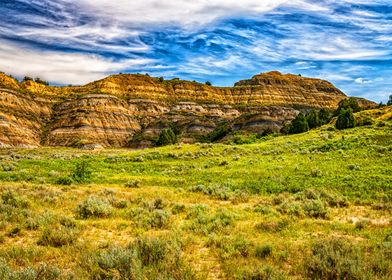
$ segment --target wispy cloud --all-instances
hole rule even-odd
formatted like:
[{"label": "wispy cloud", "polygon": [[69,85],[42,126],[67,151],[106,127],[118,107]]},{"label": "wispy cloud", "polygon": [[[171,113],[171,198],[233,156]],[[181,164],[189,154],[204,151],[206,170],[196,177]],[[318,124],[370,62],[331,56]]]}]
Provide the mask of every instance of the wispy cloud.
[{"label": "wispy cloud", "polygon": [[115,73],[124,69],[152,64],[153,60],[140,58],[141,59],[133,59],[117,61],[111,60],[97,55],[74,53],[61,53],[50,51],[45,51],[29,50],[0,39],[0,58],[2,70],[22,78],[24,75],[43,78],[54,83],[62,84],[66,82],[68,84],[84,84],[104,77],[109,73]]},{"label": "wispy cloud", "polygon": [[329,79],[350,94],[362,95],[369,98],[385,96],[392,91],[392,86],[387,78],[391,75],[392,47],[392,3],[388,0],[322,0],[318,1],[304,0],[198,0],[194,1],[176,0],[165,1],[151,0],[138,1],[128,0],[54,0],[15,0],[2,3],[0,13],[4,16],[0,22],[0,69],[17,76],[30,75],[39,76],[57,83],[84,83],[114,72],[149,72],[156,75],[172,77],[178,76],[189,79],[212,80],[215,84],[230,85],[239,79],[248,77],[258,72],[276,69],[289,72]]}]

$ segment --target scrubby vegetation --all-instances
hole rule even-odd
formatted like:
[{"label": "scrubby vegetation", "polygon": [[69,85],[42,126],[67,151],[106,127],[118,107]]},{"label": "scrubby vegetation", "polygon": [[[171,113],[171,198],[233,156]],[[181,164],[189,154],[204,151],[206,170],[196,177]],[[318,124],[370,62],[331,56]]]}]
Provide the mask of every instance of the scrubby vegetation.
[{"label": "scrubby vegetation", "polygon": [[360,119],[357,121],[354,116],[354,113],[362,111],[357,100],[354,98],[349,98],[341,101],[337,109],[333,114],[325,109],[322,109],[318,111],[312,110],[305,114],[301,112],[297,115],[295,119],[288,123],[281,129],[281,133],[286,134],[297,134],[301,133],[306,132],[311,129],[314,129],[330,122],[332,117],[336,117],[335,126],[336,128],[341,130],[342,129],[353,128],[357,125],[362,126],[371,125],[373,120],[369,117],[364,119]]},{"label": "scrubby vegetation", "polygon": [[166,129],[164,129],[160,134],[156,142],[156,146],[163,146],[167,145],[174,144],[177,142],[177,137],[173,130],[170,128]]},{"label": "scrubby vegetation", "polygon": [[[12,149],[0,149],[0,279],[392,279],[392,185],[392,136],[391,111],[387,106],[376,110],[354,113],[355,121],[364,125],[342,130],[335,129],[334,121],[299,135],[255,137],[251,135],[241,135],[241,140],[231,140],[224,144],[199,143],[192,145],[177,144],[158,148],[137,151],[108,149],[97,152],[62,148],[42,148],[34,150]],[[322,111],[303,115],[309,126],[325,123]],[[208,141],[225,138],[227,130],[223,125],[209,136]]]}]

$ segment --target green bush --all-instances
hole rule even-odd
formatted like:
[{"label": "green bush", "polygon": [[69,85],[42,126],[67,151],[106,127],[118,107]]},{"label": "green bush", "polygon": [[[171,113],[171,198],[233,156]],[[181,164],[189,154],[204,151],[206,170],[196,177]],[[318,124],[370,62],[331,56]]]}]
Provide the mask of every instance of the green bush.
[{"label": "green bush", "polygon": [[20,209],[28,208],[30,204],[30,202],[26,199],[23,197],[22,197],[15,192],[11,190],[7,190],[3,192],[1,196],[3,204],[6,205],[11,206],[15,208],[22,208]]},{"label": "green bush", "polygon": [[309,130],[309,126],[306,118],[304,114],[303,113],[299,113],[295,119],[291,122],[289,129],[289,133],[292,134],[296,134],[305,132]]},{"label": "green bush", "polygon": [[143,266],[147,266],[156,265],[164,261],[169,251],[167,242],[161,239],[155,238],[146,238],[144,239],[137,239],[133,246],[134,246],[138,254],[139,259],[140,259]]},{"label": "green bush", "polygon": [[156,141],[156,146],[162,146],[169,145],[177,143],[177,137],[176,135],[171,128],[169,128],[163,130]]},{"label": "green bush", "polygon": [[[257,142],[258,138],[258,135],[253,133],[251,134],[246,134],[238,132],[236,133],[235,133],[231,141],[232,144],[242,145],[247,144],[251,144]],[[263,132],[263,136],[266,136],[273,133],[273,131],[267,129],[267,130]]]},{"label": "green bush", "polygon": [[212,143],[218,141],[222,139],[232,131],[231,126],[230,128],[229,124],[224,122],[224,123],[219,124],[214,130],[206,135],[201,137],[200,140],[200,142],[205,143]]},{"label": "green bush", "polygon": [[20,279],[27,280],[45,280],[68,279],[73,279],[72,275],[62,274],[59,268],[45,264],[41,264],[36,270],[36,268],[28,267],[23,269],[17,270],[13,270],[8,264],[4,258],[0,258],[0,279],[5,280],[16,280]]},{"label": "green bush", "polygon": [[87,182],[91,179],[91,175],[92,173],[90,169],[90,163],[87,161],[85,160],[81,160],[83,161],[78,161],[75,165],[74,172],[73,170],[72,178],[75,182],[80,183]]},{"label": "green bush", "polygon": [[229,200],[233,194],[233,193],[228,187],[219,185],[209,185],[207,186],[199,184],[190,188],[190,191],[193,192],[204,193],[202,194],[208,195],[216,199],[225,200]]},{"label": "green bush", "polygon": [[305,275],[310,279],[343,279],[370,279],[368,272],[365,270],[363,258],[363,253],[353,244],[343,239],[331,238],[333,239],[321,240],[313,244],[311,253],[304,261]]},{"label": "green bush", "polygon": [[346,111],[350,109],[355,113],[361,111],[361,109],[356,98],[351,97],[347,99],[345,99],[339,102],[338,109],[336,110],[334,115],[337,116],[341,113],[342,110],[346,110]]},{"label": "green bush", "polygon": [[309,129],[313,129],[320,126],[321,122],[320,121],[318,112],[314,110],[313,110],[306,114],[306,120],[308,124],[309,128]]},{"label": "green bush", "polygon": [[172,208],[172,213],[175,215],[180,213],[185,212],[186,207],[184,206],[186,205],[180,204],[175,204]]},{"label": "green bush", "polygon": [[141,182],[138,180],[131,180],[127,182],[124,186],[128,188],[140,188]]},{"label": "green bush", "polygon": [[344,109],[340,110],[336,123],[335,127],[338,129],[344,129],[351,128],[355,127],[355,120],[352,109],[350,108],[346,110]]},{"label": "green bush", "polygon": [[136,226],[141,227],[145,229],[149,229],[154,228],[159,229],[168,228],[170,221],[170,215],[167,211],[162,209],[147,208],[134,208],[129,211],[129,215],[132,219],[135,225]]},{"label": "green bush", "polygon": [[111,247],[86,258],[84,265],[91,271],[92,279],[126,279],[130,280],[153,279],[174,279],[189,280],[197,278],[195,274],[181,258],[181,249],[177,241],[160,238],[139,238],[126,247]]},{"label": "green bush", "polygon": [[318,114],[320,125],[324,125],[330,122],[331,118],[331,115],[332,113],[325,109],[321,109],[318,113]]},{"label": "green bush", "polygon": [[93,258],[94,269],[92,273],[92,279],[121,279],[136,280],[143,279],[142,276],[143,274],[140,260],[138,258],[136,251],[128,248],[116,247],[112,247],[102,252],[100,252]]},{"label": "green bush", "polygon": [[76,211],[77,217],[82,219],[95,218],[102,218],[109,217],[112,213],[112,207],[108,200],[99,198],[94,196],[90,196],[84,201],[78,205]]},{"label": "green bush", "polygon": [[316,218],[320,218],[324,219],[328,218],[328,211],[326,207],[324,205],[322,201],[318,200],[309,200],[303,202],[303,207],[305,214],[309,217]]},{"label": "green bush", "polygon": [[218,248],[221,259],[231,259],[237,257],[250,257],[253,246],[252,242],[247,239],[243,236],[237,236],[233,237],[221,236],[214,234],[209,236],[208,246],[214,246]]},{"label": "green bush", "polygon": [[15,170],[15,166],[13,164],[1,163],[0,165],[1,169],[5,172],[10,172]]},{"label": "green bush", "polygon": [[61,246],[71,245],[75,243],[77,239],[79,232],[78,230],[72,227],[68,227],[61,225],[57,226],[53,226],[45,228],[42,233],[39,240],[38,240],[37,244],[42,246],[63,247]]},{"label": "green bush", "polygon": [[392,95],[389,95],[389,100],[388,98],[387,104],[388,106],[392,106]]},{"label": "green bush", "polygon": [[34,81],[37,83],[42,84],[48,86],[49,86],[49,82],[46,81],[41,79],[42,78],[36,77]]},{"label": "green bush", "polygon": [[68,186],[72,184],[73,182],[72,178],[71,178],[68,176],[63,176],[65,177],[60,177],[56,179],[55,184],[60,185]]},{"label": "green bush", "polygon": [[207,235],[213,233],[219,233],[226,229],[233,224],[234,221],[233,216],[223,211],[218,212],[214,215],[207,213],[204,210],[199,212],[195,212],[196,217],[192,222],[189,227],[189,229],[196,233]]},{"label": "green bush", "polygon": [[286,279],[285,275],[275,268],[270,266],[262,267],[251,266],[243,268],[237,273],[236,272],[235,279],[238,280],[282,280]]},{"label": "green bush", "polygon": [[256,247],[255,254],[256,257],[259,258],[263,259],[271,255],[273,250],[273,246],[270,244],[265,244],[263,245],[259,245]]}]

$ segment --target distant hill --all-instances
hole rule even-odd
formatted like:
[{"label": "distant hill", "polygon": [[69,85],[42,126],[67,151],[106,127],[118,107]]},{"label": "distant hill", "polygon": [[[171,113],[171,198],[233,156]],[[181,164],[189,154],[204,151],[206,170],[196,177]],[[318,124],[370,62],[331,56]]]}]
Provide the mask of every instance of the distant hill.
[{"label": "distant hill", "polygon": [[[228,123],[237,130],[244,130],[261,134],[266,131],[278,131],[284,123],[292,120],[301,111],[312,109],[335,109],[341,100],[348,97],[328,81],[303,77],[289,74],[284,75],[276,71],[257,75],[250,79],[237,82],[234,87],[217,87],[178,79],[166,80],[139,74],[123,74],[115,75],[81,86],[56,87],[46,85],[29,79],[22,82],[4,74],[0,74],[0,146],[36,147],[41,145],[54,146],[76,146],[81,147],[98,145],[106,147],[140,147],[151,146],[163,129],[171,127],[175,129],[181,141],[191,143],[214,130],[222,123]],[[361,106],[367,108],[375,107],[376,103],[362,99],[358,99]]]}]

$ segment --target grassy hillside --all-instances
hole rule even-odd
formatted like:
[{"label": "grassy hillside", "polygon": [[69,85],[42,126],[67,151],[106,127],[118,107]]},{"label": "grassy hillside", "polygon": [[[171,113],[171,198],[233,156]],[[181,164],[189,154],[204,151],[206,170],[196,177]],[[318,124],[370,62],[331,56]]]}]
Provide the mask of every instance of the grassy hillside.
[{"label": "grassy hillside", "polygon": [[385,112],[374,110],[358,117],[375,117],[374,124],[337,132],[331,125],[299,135],[264,138],[253,144],[243,145],[208,144],[171,146],[137,151],[108,149],[97,152],[60,148],[43,148],[35,150],[0,150],[0,279],[155,279],[392,279],[392,122]]}]

